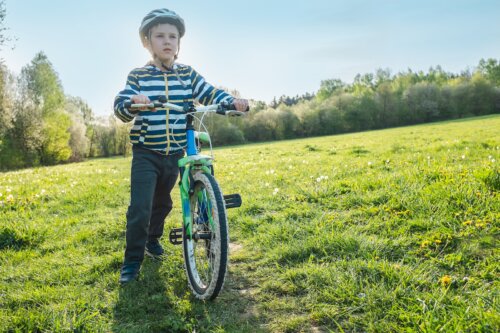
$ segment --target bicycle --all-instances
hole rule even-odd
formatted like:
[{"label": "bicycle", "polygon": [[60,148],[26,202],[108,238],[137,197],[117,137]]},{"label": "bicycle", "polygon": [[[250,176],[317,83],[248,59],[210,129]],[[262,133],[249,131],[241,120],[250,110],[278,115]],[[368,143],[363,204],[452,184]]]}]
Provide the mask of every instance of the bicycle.
[{"label": "bicycle", "polygon": [[[208,131],[200,132],[195,130],[194,121],[196,113],[205,113],[214,112],[218,114],[230,116],[241,116],[243,112],[235,111],[234,106],[225,103],[196,107],[191,103],[185,103],[181,106],[170,103],[161,98],[159,102],[147,104],[134,104],[126,101],[125,107],[135,109],[168,108],[186,113],[186,124],[187,144],[185,156],[179,160],[180,178],[179,185],[183,219],[182,227],[170,229],[169,240],[174,245],[182,245],[185,269],[190,287],[196,298],[203,300],[212,300],[216,298],[222,289],[226,277],[229,251],[229,232],[226,209],[240,207],[242,203],[241,196],[237,194],[223,195],[219,185],[214,176],[213,156],[201,155],[198,142],[207,142],[212,147]],[[200,121],[200,127],[203,126],[203,117]]]}]

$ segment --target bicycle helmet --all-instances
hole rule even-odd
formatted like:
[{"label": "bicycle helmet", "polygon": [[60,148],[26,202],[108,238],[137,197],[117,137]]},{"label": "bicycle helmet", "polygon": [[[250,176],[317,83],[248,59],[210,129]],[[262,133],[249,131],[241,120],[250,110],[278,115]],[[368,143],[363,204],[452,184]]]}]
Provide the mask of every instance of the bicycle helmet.
[{"label": "bicycle helmet", "polygon": [[179,37],[183,37],[185,33],[185,27],[184,20],[175,12],[165,8],[157,9],[150,12],[144,17],[141,23],[139,30],[140,37],[143,44],[146,45],[145,43],[148,38],[149,30],[154,26],[158,24],[165,23],[172,24],[176,26],[179,32]]}]

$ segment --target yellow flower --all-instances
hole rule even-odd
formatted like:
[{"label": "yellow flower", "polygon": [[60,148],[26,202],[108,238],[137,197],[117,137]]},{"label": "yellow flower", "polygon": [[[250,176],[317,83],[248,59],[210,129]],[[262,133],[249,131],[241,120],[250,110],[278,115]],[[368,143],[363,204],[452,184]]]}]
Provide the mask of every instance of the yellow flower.
[{"label": "yellow flower", "polygon": [[428,240],[424,240],[421,244],[421,246],[419,247],[423,248],[427,247],[430,243],[430,241]]},{"label": "yellow flower", "polygon": [[442,286],[446,287],[447,286],[452,282],[452,278],[448,275],[444,275],[444,276],[440,278],[439,282],[440,282]]}]

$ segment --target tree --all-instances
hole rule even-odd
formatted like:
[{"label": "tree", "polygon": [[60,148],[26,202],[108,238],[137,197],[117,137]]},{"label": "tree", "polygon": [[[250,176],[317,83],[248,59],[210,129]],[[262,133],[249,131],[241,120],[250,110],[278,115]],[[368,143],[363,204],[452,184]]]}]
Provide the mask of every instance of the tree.
[{"label": "tree", "polygon": [[439,110],[440,90],[435,84],[423,82],[415,85],[408,89],[405,97],[407,101],[409,109],[408,115],[410,123],[419,123],[435,121],[439,119]]},{"label": "tree", "polygon": [[0,142],[6,133],[8,129],[12,127],[13,116],[12,113],[12,98],[13,98],[11,90],[12,89],[13,79],[8,70],[3,64],[0,64]]},{"label": "tree", "polygon": [[496,87],[500,87],[500,62],[496,59],[491,59],[491,58],[486,60],[482,59],[480,60],[478,68],[481,73],[486,76],[486,78],[492,82]]},{"label": "tree", "polygon": [[43,52],[39,52],[34,58],[31,63],[23,68],[19,80],[20,92],[16,110],[15,123],[21,139],[22,146],[28,153],[27,165],[43,164],[53,164],[65,161],[72,155],[69,145],[70,134],[68,130],[71,124],[70,116],[64,111],[65,98],[60,80],[51,63]]},{"label": "tree", "polygon": [[32,60],[31,64],[24,67],[21,75],[25,77],[25,81],[28,94],[28,98],[32,100],[35,105],[40,107],[42,111],[42,115],[45,116],[52,112],[56,112],[63,108],[65,102],[65,98],[60,80],[52,65],[45,54],[42,52],[38,52]]},{"label": "tree", "polygon": [[75,115],[82,119],[85,125],[85,126],[89,126],[94,119],[94,116],[91,107],[81,98],[67,95],[65,99],[66,99],[66,109],[69,114]]},{"label": "tree", "polygon": [[345,86],[345,84],[339,79],[328,79],[330,80],[325,80],[321,81],[320,88],[317,94],[317,99],[320,101],[324,100],[328,97],[332,95],[333,93],[342,91],[342,90]]},{"label": "tree", "polygon": [[63,112],[54,112],[51,116],[44,119],[42,130],[43,139],[41,149],[40,160],[43,165],[51,165],[66,161],[71,157],[72,152],[69,144],[71,136],[70,132],[68,130],[71,125],[71,120],[68,114]]},{"label": "tree", "polygon": [[71,125],[69,129],[70,136],[69,145],[72,151],[70,159],[72,161],[80,161],[87,156],[89,152],[90,138],[87,134],[90,134],[87,129],[90,125],[93,118],[92,111],[85,101],[78,97],[66,96],[66,102],[65,109],[71,118]]},{"label": "tree", "polygon": [[375,76],[375,86],[377,87],[391,80],[391,73],[390,69],[383,69],[379,68],[381,69],[377,69]]}]

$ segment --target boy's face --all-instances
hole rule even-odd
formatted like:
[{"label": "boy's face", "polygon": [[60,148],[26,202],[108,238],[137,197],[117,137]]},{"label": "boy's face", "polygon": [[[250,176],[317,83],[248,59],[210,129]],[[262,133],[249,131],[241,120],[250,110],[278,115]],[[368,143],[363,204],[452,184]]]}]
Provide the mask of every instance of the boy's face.
[{"label": "boy's face", "polygon": [[150,35],[149,48],[152,53],[158,57],[160,61],[168,63],[172,63],[175,59],[175,55],[177,54],[179,45],[179,34],[178,30],[176,26],[171,24],[166,23],[157,25],[151,28]]}]

